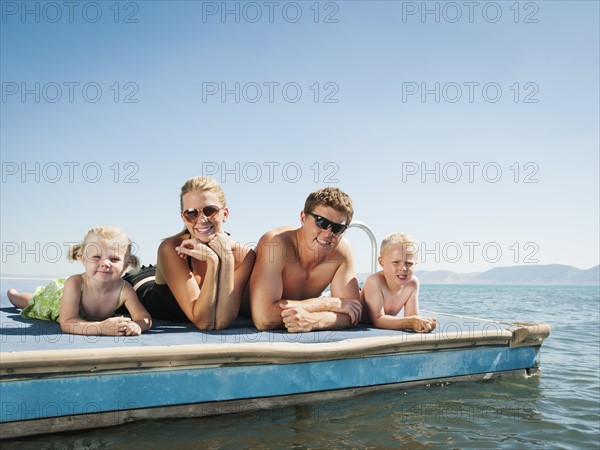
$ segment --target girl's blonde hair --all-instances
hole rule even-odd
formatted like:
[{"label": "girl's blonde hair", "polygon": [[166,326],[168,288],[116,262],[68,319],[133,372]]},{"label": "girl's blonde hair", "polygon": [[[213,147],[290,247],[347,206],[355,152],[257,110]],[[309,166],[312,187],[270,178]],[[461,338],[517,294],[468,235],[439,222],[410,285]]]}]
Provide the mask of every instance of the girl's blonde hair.
[{"label": "girl's blonde hair", "polygon": [[401,245],[406,252],[416,255],[418,255],[418,246],[416,242],[413,237],[406,233],[394,233],[389,235],[382,241],[380,249],[380,256],[383,256],[384,252],[390,247],[394,245]]},{"label": "girl's blonde hair", "polygon": [[140,261],[138,257],[132,254],[132,242],[126,232],[118,228],[110,226],[92,227],[85,235],[83,242],[73,245],[69,248],[68,259],[71,261],[81,260],[87,246],[93,239],[101,239],[107,241],[113,240],[112,241],[122,247],[125,251],[125,263],[135,269],[138,269],[140,265]]}]

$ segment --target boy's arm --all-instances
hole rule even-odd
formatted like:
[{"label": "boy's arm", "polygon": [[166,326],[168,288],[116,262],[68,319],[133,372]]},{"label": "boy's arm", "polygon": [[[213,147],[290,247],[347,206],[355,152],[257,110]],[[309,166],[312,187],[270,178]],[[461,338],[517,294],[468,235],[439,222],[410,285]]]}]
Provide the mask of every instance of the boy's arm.
[{"label": "boy's arm", "polygon": [[382,285],[383,281],[381,276],[377,274],[373,274],[367,279],[363,288],[365,302],[369,312],[373,324],[378,328],[397,330],[412,330],[418,332],[430,332],[436,327],[436,318],[426,318],[413,314],[409,314],[409,312],[414,313],[416,304],[416,310],[418,313],[418,281],[415,289],[411,293],[409,298],[404,307],[410,309],[405,309],[405,317],[401,317],[385,314],[384,305],[385,298],[383,292]]},{"label": "boy's arm", "polygon": [[418,295],[419,295],[420,283],[419,279],[413,275],[411,283],[414,286],[407,301],[405,302],[404,307],[404,317],[419,315],[420,313]]}]

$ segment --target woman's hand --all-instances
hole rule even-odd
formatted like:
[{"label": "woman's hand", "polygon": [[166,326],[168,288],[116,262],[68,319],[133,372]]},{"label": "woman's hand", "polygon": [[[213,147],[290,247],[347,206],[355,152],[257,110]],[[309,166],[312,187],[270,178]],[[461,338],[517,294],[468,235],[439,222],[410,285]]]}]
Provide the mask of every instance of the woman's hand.
[{"label": "woman's hand", "polygon": [[233,247],[231,238],[224,232],[217,232],[213,238],[207,245],[213,250],[220,260],[226,260],[229,256],[233,257]]},{"label": "woman's hand", "polygon": [[179,246],[175,248],[180,258],[185,259],[189,256],[200,261],[207,261],[211,260],[216,263],[218,260],[218,256],[213,249],[196,238],[191,238],[182,241]]}]

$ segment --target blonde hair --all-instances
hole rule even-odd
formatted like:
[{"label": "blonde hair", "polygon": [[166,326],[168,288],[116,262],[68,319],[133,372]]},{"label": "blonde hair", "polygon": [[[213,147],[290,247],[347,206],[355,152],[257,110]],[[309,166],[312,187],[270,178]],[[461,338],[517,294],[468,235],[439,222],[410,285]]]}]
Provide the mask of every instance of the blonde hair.
[{"label": "blonde hair", "polygon": [[418,255],[418,246],[416,242],[413,237],[406,233],[393,233],[384,238],[381,244],[380,251],[380,256],[383,256],[384,252],[390,247],[394,245],[401,245],[406,252],[416,255]]},{"label": "blonde hair", "polygon": [[330,207],[343,214],[346,216],[346,225],[349,225],[352,219],[354,213],[350,197],[344,192],[338,188],[326,187],[327,188],[322,188],[310,194],[306,200],[304,208],[304,213],[311,213],[316,207],[321,205]]},{"label": "blonde hair", "polygon": [[71,261],[76,261],[81,259],[87,246],[93,239],[112,240],[116,243],[118,242],[123,249],[125,249],[125,263],[135,269],[138,269],[140,265],[140,261],[138,257],[132,254],[132,242],[126,232],[118,228],[110,226],[93,227],[86,233],[83,242],[73,245],[69,248],[68,259]]},{"label": "blonde hair", "polygon": [[194,191],[210,191],[216,193],[222,208],[226,207],[226,201],[225,194],[216,180],[211,177],[205,176],[198,176],[187,180],[181,188],[180,201],[180,208],[183,212],[183,196],[188,193]]},{"label": "blonde hair", "polygon": [[[188,179],[181,188],[180,199],[180,209],[183,213],[183,196],[189,192],[198,191],[210,191],[216,194],[220,203],[221,203],[221,208],[226,208],[226,198],[224,192],[218,183],[214,178],[207,176],[199,176]],[[187,227],[184,224],[183,230],[177,234],[180,236],[188,233]]]}]

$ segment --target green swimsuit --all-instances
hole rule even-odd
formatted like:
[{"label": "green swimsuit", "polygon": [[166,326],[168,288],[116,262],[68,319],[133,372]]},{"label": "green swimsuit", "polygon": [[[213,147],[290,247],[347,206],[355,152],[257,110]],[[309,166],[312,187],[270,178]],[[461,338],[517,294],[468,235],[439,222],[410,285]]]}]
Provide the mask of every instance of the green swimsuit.
[{"label": "green swimsuit", "polygon": [[[28,306],[21,311],[20,315],[25,318],[37,319],[55,321],[59,321],[60,304],[66,280],[66,278],[59,278],[51,282],[46,286],[37,287],[32,297],[28,302]],[[115,311],[121,303],[121,296],[126,282],[123,281],[115,306]],[[80,307],[79,316],[82,320],[91,321],[96,321],[97,319],[87,317]],[[83,295],[83,282],[81,288],[81,298]]]}]

